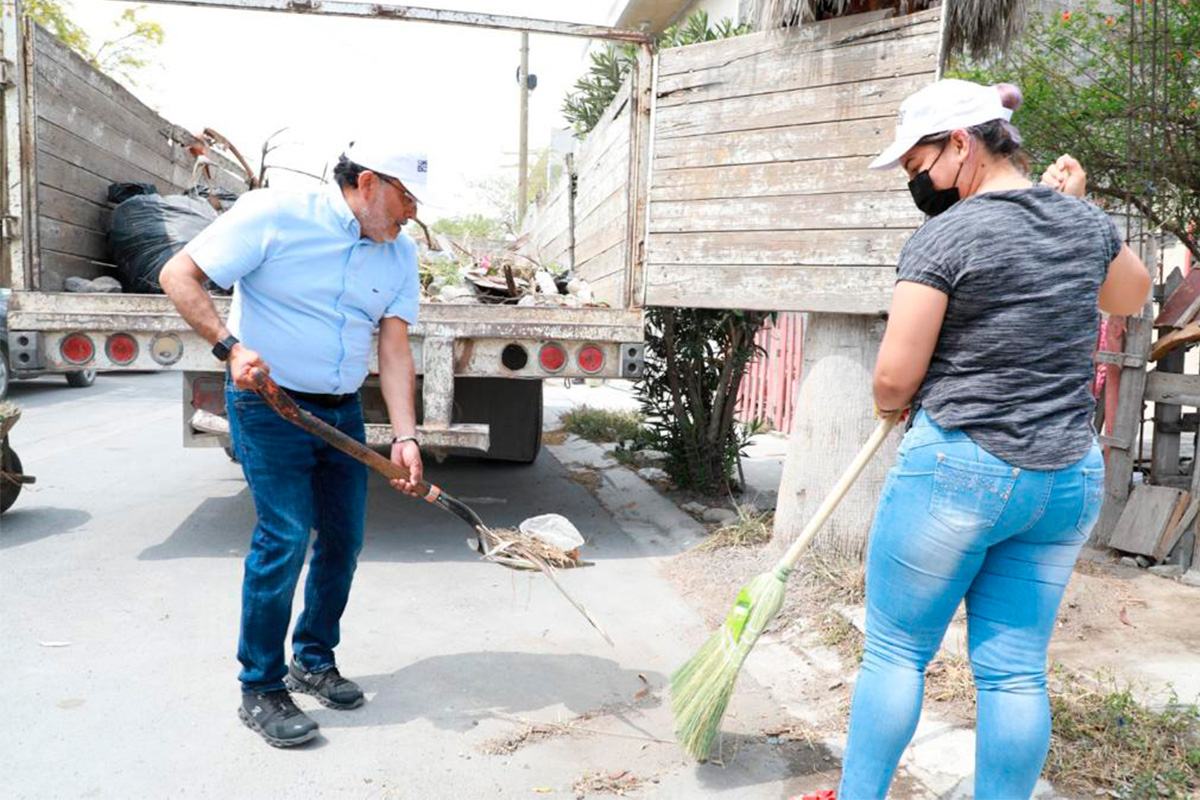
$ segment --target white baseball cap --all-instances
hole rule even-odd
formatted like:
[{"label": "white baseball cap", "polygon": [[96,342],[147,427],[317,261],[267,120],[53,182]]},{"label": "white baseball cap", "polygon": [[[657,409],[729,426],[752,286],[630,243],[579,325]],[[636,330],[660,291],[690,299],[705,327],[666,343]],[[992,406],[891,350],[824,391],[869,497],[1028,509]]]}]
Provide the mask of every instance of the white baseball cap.
[{"label": "white baseball cap", "polygon": [[345,151],[345,158],[364,168],[399,180],[410,193],[415,189],[422,189],[427,185],[428,157],[423,150],[411,149],[385,138],[375,139],[366,138],[352,141]]},{"label": "white baseball cap", "polygon": [[920,89],[901,103],[897,120],[895,140],[870,164],[869,169],[890,169],[898,165],[900,158],[921,139],[929,135],[967,128],[995,120],[1011,121],[1012,111],[1004,106],[998,88],[957,79],[943,79]]}]

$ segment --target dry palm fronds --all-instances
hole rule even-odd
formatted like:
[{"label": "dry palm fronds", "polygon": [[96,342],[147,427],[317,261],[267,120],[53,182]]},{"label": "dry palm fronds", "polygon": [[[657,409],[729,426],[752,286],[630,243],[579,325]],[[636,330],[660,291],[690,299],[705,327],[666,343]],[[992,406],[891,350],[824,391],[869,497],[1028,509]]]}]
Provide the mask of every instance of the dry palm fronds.
[{"label": "dry palm fronds", "polygon": [[526,569],[538,569],[534,564],[535,559],[557,569],[572,568],[587,565],[587,562],[580,562],[578,549],[566,552],[535,537],[516,530],[508,529],[489,529],[490,541],[484,542],[487,549],[485,556],[491,560],[499,561],[503,558],[529,561],[528,565],[518,567]]}]

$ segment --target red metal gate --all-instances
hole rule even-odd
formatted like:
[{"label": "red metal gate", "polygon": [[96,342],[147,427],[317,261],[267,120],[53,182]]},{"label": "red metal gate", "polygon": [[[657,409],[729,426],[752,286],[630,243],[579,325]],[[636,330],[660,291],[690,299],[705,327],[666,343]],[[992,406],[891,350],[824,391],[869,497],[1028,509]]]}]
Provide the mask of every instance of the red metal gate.
[{"label": "red metal gate", "polygon": [[803,324],[801,313],[780,313],[774,323],[768,322],[758,334],[756,341],[764,351],[749,366],[741,384],[737,409],[738,419],[742,421],[760,420],[769,422],[774,429],[786,433],[790,433],[794,418],[801,370]]}]

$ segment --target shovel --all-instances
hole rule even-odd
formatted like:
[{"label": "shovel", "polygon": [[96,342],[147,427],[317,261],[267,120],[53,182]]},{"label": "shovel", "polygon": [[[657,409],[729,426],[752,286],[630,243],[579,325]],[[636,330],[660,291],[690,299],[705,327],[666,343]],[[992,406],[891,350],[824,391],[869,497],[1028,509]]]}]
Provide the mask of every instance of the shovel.
[{"label": "shovel", "polygon": [[[490,529],[472,508],[435,485],[421,481],[415,488],[421,499],[437,506],[459,518],[470,526],[476,535],[471,545],[483,558],[513,569],[535,569],[543,573],[559,591],[588,621],[610,645],[614,644],[611,639],[585,608],[566,591],[553,575],[553,568],[544,559],[528,553],[522,554]],[[251,377],[256,392],[281,416],[388,478],[409,480],[409,473],[402,467],[303,409],[262,369],[253,369]],[[586,566],[587,562],[576,562],[580,566]]]}]

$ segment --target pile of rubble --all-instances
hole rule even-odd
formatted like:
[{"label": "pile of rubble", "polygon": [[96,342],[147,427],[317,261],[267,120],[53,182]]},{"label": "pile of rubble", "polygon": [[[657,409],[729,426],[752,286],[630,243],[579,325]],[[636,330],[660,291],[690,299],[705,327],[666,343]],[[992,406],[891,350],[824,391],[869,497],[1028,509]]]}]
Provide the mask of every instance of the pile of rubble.
[{"label": "pile of rubble", "polygon": [[512,242],[482,239],[468,240],[463,243],[444,235],[433,233],[428,236],[417,237],[422,301],[461,304],[503,304],[527,306],[577,308],[604,305],[597,302],[588,282],[563,271],[545,267],[518,251],[524,241]]}]

